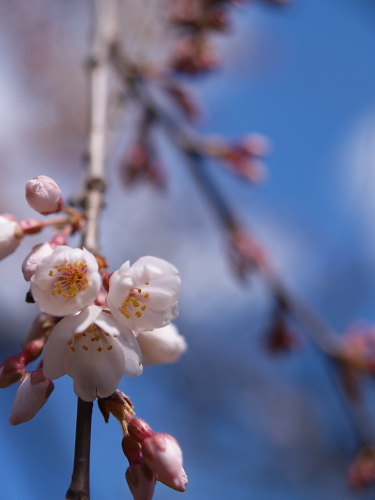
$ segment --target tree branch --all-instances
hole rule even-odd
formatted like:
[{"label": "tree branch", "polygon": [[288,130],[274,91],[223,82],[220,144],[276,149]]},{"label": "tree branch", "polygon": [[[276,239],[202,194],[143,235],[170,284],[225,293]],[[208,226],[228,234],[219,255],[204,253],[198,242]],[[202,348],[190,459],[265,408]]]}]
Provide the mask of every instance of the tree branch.
[{"label": "tree branch", "polygon": [[[99,223],[100,215],[103,204],[103,194],[105,190],[105,181],[104,170],[106,147],[108,103],[109,64],[109,57],[116,34],[116,14],[117,0],[95,0],[94,9],[94,28],[93,45],[90,64],[90,105],[89,132],[87,154],[86,187],[83,203],[86,222],[82,234],[82,245],[94,254],[98,252],[99,243]],[[78,397],[74,463],[71,483],[66,495],[66,499],[73,500],[90,500],[90,485],[89,480],[90,464],[91,423],[93,403],[83,401]]]}]

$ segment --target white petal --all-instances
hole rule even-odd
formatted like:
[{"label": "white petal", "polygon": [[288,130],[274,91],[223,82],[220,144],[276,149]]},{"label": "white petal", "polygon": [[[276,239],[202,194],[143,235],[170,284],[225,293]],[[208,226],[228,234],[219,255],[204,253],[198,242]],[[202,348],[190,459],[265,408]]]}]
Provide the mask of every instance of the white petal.
[{"label": "white petal", "polygon": [[123,350],[125,363],[124,372],[125,375],[133,377],[139,376],[143,371],[141,350],[139,346],[136,338],[134,334],[129,329],[123,328],[120,335],[117,340],[121,345]]},{"label": "white petal", "polygon": [[137,335],[137,340],[142,352],[143,365],[167,363],[175,363],[179,358],[187,349],[187,345],[184,337],[179,334],[177,329],[174,324],[169,324],[161,328],[146,332],[142,332]]},{"label": "white petal", "polygon": [[173,275],[178,273],[177,268],[170,263],[162,259],[152,256],[143,256],[136,261],[132,266],[132,271],[136,276],[136,274],[144,272],[143,269],[146,269],[147,276],[151,278],[154,278],[160,275],[169,274]]},{"label": "white petal", "polygon": [[96,323],[97,318],[99,317],[102,312],[102,307],[94,305],[89,306],[85,307],[80,311],[79,316],[77,315],[74,317],[79,318],[79,323],[78,321],[76,326],[74,332],[79,333],[84,332],[91,324]]},{"label": "white petal", "polygon": [[63,353],[68,346],[67,343],[72,337],[76,328],[77,328],[80,322],[78,315],[74,315],[62,319],[52,330],[44,348],[43,355],[43,372],[46,377],[52,380],[59,378],[66,374],[63,363]]}]

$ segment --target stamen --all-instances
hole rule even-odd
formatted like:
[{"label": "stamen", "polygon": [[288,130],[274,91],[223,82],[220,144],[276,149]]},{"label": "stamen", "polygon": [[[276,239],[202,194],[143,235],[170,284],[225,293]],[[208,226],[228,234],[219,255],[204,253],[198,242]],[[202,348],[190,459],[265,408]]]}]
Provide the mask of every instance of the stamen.
[{"label": "stamen", "polygon": [[[54,267],[60,274],[54,284],[54,288],[51,289],[51,293],[54,297],[56,294],[60,295],[66,299],[77,295],[79,292],[84,291],[88,288],[89,279],[86,275],[87,265],[83,262],[74,262],[73,264],[67,263],[65,265],[55,266]],[[49,276],[54,276],[54,271],[50,270],[48,273]]]}]

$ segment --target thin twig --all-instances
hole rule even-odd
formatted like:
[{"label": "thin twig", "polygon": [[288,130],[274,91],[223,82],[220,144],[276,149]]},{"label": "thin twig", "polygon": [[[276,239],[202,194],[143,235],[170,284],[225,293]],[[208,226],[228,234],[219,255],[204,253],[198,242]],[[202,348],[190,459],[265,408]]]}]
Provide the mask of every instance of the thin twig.
[{"label": "thin twig", "polygon": [[[85,223],[82,236],[82,246],[94,253],[98,252],[99,242],[99,222],[103,201],[103,195],[105,188],[104,168],[106,147],[108,99],[109,63],[108,65],[110,51],[116,35],[116,8],[117,4],[116,0],[96,0],[94,7],[94,34],[90,70],[90,115],[88,149],[87,153],[86,190],[84,199]],[[72,480],[65,499],[72,500],[90,500],[90,484],[89,480],[90,464],[91,423],[93,403],[83,401],[78,397],[77,410],[75,453]]]}]

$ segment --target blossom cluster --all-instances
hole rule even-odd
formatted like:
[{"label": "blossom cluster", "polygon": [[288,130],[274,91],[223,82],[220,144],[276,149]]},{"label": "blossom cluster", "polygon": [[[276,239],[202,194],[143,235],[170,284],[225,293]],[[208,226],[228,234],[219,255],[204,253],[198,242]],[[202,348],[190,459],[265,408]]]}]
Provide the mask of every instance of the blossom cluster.
[{"label": "blossom cluster", "polygon": [[[143,369],[142,356],[145,364],[168,363],[176,361],[186,349],[186,342],[171,322],[178,314],[177,301],[180,289],[180,280],[177,269],[165,260],[150,256],[141,257],[132,265],[127,261],[115,272],[108,274],[103,263],[104,259],[83,248],[73,248],[67,245],[66,235],[72,230],[72,225],[77,216],[64,207],[59,187],[53,180],[45,176],[39,176],[26,184],[26,198],[31,207],[44,215],[63,211],[66,215],[65,222],[59,221],[61,231],[48,242],[44,242],[36,246],[23,262],[22,269],[25,280],[30,282],[30,301],[36,301],[41,311],[41,317],[50,319],[48,328],[40,321],[33,338],[20,354],[6,359],[0,367],[0,386],[4,387],[22,378],[10,419],[11,423],[19,423],[31,419],[47,399],[53,388],[51,381],[67,374],[73,379],[75,394],[86,402],[107,397],[115,392],[123,375],[134,377],[140,375]],[[13,216],[0,215],[0,258],[4,257],[14,251],[24,234],[41,230],[46,225],[36,220],[31,225],[30,220],[18,222]],[[25,366],[39,356],[44,344],[43,359],[37,371],[25,374]],[[35,342],[39,346],[34,356]],[[34,405],[29,404],[33,399]]]},{"label": "blossom cluster", "polygon": [[[91,402],[98,398],[99,407],[105,416],[119,399],[126,412],[122,411],[119,418],[124,432],[124,442],[131,439],[137,449],[137,459],[131,454],[130,465],[126,477],[135,500],[152,499],[156,479],[180,492],[186,490],[187,478],[182,468],[182,451],[172,436],[154,433],[150,430],[137,440],[131,430],[142,420],[134,419],[131,402],[117,390],[123,374],[134,378],[142,373],[144,365],[175,362],[186,349],[186,342],[171,322],[178,314],[178,298],[180,290],[180,280],[177,269],[167,261],[153,256],[140,257],[132,266],[128,260],[116,271],[108,274],[106,260],[84,248],[73,248],[68,245],[68,236],[84,224],[83,216],[74,210],[65,206],[58,185],[47,176],[39,176],[26,183],[26,198],[30,206],[43,215],[63,212],[62,217],[44,222],[33,219],[18,221],[9,214],[0,215],[0,260],[15,250],[25,235],[37,232],[50,225],[59,231],[51,240],[37,244],[22,262],[22,274],[30,286],[27,302],[36,302],[40,310],[19,354],[7,358],[0,366],[0,388],[6,387],[20,380],[9,420],[14,426],[32,419],[45,403],[54,389],[53,381],[67,374],[73,379],[75,394],[84,402]],[[26,366],[43,355],[35,371],[26,372]],[[129,445],[122,445],[127,457]]]}]

